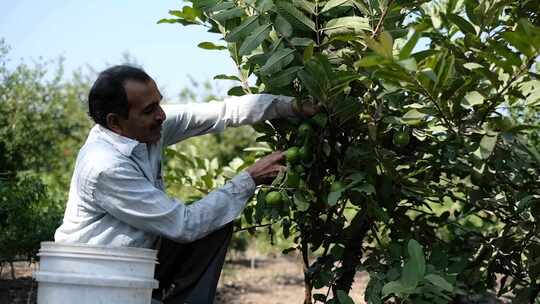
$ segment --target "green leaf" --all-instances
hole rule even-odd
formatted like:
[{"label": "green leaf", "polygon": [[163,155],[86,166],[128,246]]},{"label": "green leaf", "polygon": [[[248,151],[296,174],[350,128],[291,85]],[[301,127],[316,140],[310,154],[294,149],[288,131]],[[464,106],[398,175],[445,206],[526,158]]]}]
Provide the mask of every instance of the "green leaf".
[{"label": "green leaf", "polygon": [[224,37],[225,40],[229,42],[239,42],[239,40],[247,36],[252,33],[253,29],[257,28],[258,22],[258,16],[253,16],[246,18],[243,22]]},{"label": "green leaf", "polygon": [[359,10],[366,16],[372,15],[372,13],[371,11],[363,0],[353,0],[354,7],[355,5],[358,10]]},{"label": "green leaf", "polygon": [[262,13],[266,12],[270,10],[274,7],[274,4],[272,0],[257,0],[256,5],[257,9]]},{"label": "green leaf", "polygon": [[363,57],[354,63],[354,67],[356,68],[363,67],[370,67],[378,65],[387,62],[386,58],[384,58],[378,55],[370,55]]},{"label": "green leaf", "polygon": [[165,19],[161,19],[156,23],[159,24],[167,23],[170,24],[179,23],[185,26],[189,25],[198,24],[199,24],[198,22],[190,21],[183,19],[171,19],[163,18]]},{"label": "green leaf", "polygon": [[367,183],[359,186],[356,186],[350,190],[355,190],[361,192],[363,192],[367,194],[374,194],[376,191],[373,185]]},{"label": "green leaf", "polygon": [[294,0],[292,1],[294,5],[295,6],[299,8],[310,14],[314,14],[315,12],[315,4],[305,0]]},{"label": "green leaf", "polygon": [[426,281],[427,280],[434,285],[444,290],[449,292],[453,292],[454,289],[452,285],[442,277],[438,275],[434,274],[429,274],[425,276]]},{"label": "green leaf", "polygon": [[473,69],[483,68],[483,66],[477,63],[473,62],[468,62],[463,65],[463,67],[469,70],[475,70]]},{"label": "green leaf", "polygon": [[269,75],[277,72],[281,70],[294,60],[294,54],[295,50],[285,48],[287,49],[282,49],[277,51],[272,54],[265,64],[260,70],[261,75]]},{"label": "green leaf", "polygon": [[438,60],[436,65],[437,79],[434,85],[433,90],[439,90],[443,87],[449,86],[448,80],[451,79],[454,73],[454,69],[455,59],[453,55],[447,55],[446,53],[442,53]]},{"label": "green leaf", "polygon": [[280,1],[276,3],[277,12],[289,22],[295,28],[301,31],[307,31],[307,32],[316,30],[315,23],[309,18],[305,15],[292,4],[289,2],[284,1]]},{"label": "green leaf", "polygon": [[314,52],[314,43],[310,43],[304,50],[303,55],[303,60],[304,62],[308,62],[313,56]]},{"label": "green leaf", "polygon": [[535,55],[535,53],[532,47],[532,46],[527,39],[527,37],[520,33],[507,31],[508,32],[506,32],[502,34],[503,38],[518,50],[528,57],[531,57]]},{"label": "green leaf", "polygon": [[344,4],[350,2],[350,0],[331,0],[326,3],[326,4],[320,12],[320,13],[324,13],[336,7],[342,6]]},{"label": "green leaf", "polygon": [[438,29],[441,27],[442,23],[441,17],[439,12],[437,11],[430,13],[429,16],[430,17],[434,28]]},{"label": "green leaf", "polygon": [[237,76],[231,75],[220,74],[213,77],[215,78],[212,79],[219,80],[230,80],[241,81]]},{"label": "green leaf", "polygon": [[351,16],[347,17],[336,18],[331,20],[326,23],[323,29],[329,36],[345,34],[352,33],[361,33],[364,31],[370,31],[371,29],[368,18],[355,16]]},{"label": "green leaf", "polygon": [[400,60],[396,62],[397,64],[405,69],[410,72],[414,72],[417,70],[417,66],[416,61],[414,58],[407,58],[409,59]]},{"label": "green leaf", "polygon": [[194,20],[202,14],[202,13],[199,9],[193,8],[189,6],[184,6],[182,10],[183,11],[175,10],[171,10],[170,9],[169,14],[180,18],[183,18],[189,21],[196,21]]},{"label": "green leaf", "polygon": [[211,18],[221,23],[224,23],[225,21],[245,15],[245,13],[244,9],[239,7],[234,8],[222,11],[211,16]]},{"label": "green leaf", "polygon": [[239,52],[240,56],[244,56],[249,54],[261,44],[268,36],[271,30],[271,24],[267,24],[259,27],[254,30],[252,34],[247,37],[240,47]]},{"label": "green leaf", "polygon": [[304,69],[305,70],[301,70],[298,72],[298,76],[300,79],[302,84],[308,91],[310,95],[324,100],[325,98],[320,86],[316,78],[313,77],[311,73],[309,73]]},{"label": "green leaf", "polygon": [[401,59],[405,59],[411,56],[411,54],[418,41],[421,36],[421,33],[417,32],[415,32],[403,47],[400,52],[399,57]]},{"label": "green leaf", "polygon": [[[364,40],[367,46],[371,49],[376,53],[386,58],[391,59],[392,59],[393,55],[392,49],[389,49],[385,47],[382,42],[377,41],[374,39],[368,36],[364,36]],[[385,38],[385,44],[387,45],[388,43],[387,38]]]},{"label": "green leaf", "polygon": [[384,285],[382,289],[382,295],[385,296],[392,294],[400,295],[401,294],[406,294],[410,293],[415,290],[409,286],[407,286],[403,285],[400,281],[393,281]]},{"label": "green leaf", "polygon": [[337,297],[339,301],[339,304],[354,304],[354,302],[350,296],[344,291],[342,290],[338,290],[337,293]]},{"label": "green leaf", "polygon": [[472,154],[474,155],[479,159],[483,160],[488,159],[491,154],[493,151],[495,146],[498,139],[498,134],[496,133],[494,134],[487,134],[483,136],[481,140],[478,149]]},{"label": "green leaf", "polygon": [[277,15],[277,16],[274,22],[274,26],[277,32],[278,32],[285,37],[291,37],[293,33],[293,29],[291,24],[284,18],[280,15]]},{"label": "green leaf", "polygon": [[[223,2],[220,0],[200,0],[195,3],[194,2],[194,6],[203,7],[208,11],[211,12],[215,12],[229,9],[234,8],[234,3],[230,2]],[[203,3],[205,4],[200,4]]]},{"label": "green leaf", "polygon": [[292,82],[296,77],[298,71],[302,69],[302,67],[300,66],[295,66],[288,68],[285,70],[274,75],[268,80],[267,84],[271,87],[277,88],[285,86],[290,85]]},{"label": "green leaf", "polygon": [[422,113],[415,109],[412,109],[407,112],[402,118],[403,122],[407,124],[412,126],[420,124],[426,118],[427,114]]},{"label": "green leaf", "polygon": [[307,47],[311,44],[315,44],[315,41],[309,38],[295,37],[291,39],[290,42],[293,46]]},{"label": "green leaf", "polygon": [[327,201],[329,206],[334,206],[337,202],[341,196],[343,192],[344,191],[338,191],[334,192],[330,192],[328,195]]},{"label": "green leaf", "polygon": [[328,120],[328,116],[326,114],[322,113],[319,113],[317,114],[311,118],[314,122],[322,128],[324,128],[326,125]]},{"label": "green leaf", "polygon": [[464,101],[461,104],[464,108],[471,109],[476,105],[480,105],[483,104],[485,99],[483,95],[476,91],[470,91],[472,92],[468,92],[464,97]]},{"label": "green leaf", "polygon": [[477,34],[475,29],[473,25],[463,18],[458,15],[452,14],[448,14],[447,17],[450,21],[459,27],[459,28],[464,34],[469,33],[475,35]]},{"label": "green leaf", "polygon": [[201,42],[203,43],[199,43],[198,46],[200,48],[210,50],[222,50],[227,49],[227,47],[219,45],[215,45],[214,43],[210,42]]},{"label": "green leaf", "polygon": [[226,93],[230,96],[242,96],[246,94],[241,86],[236,86],[229,89],[230,90]]},{"label": "green leaf", "polygon": [[380,42],[383,48],[388,55],[389,53],[389,57],[392,57],[393,51],[393,39],[390,33],[386,31],[385,31],[380,34]]},{"label": "green leaf", "polygon": [[421,246],[416,240],[412,239],[408,242],[408,253],[410,258],[409,262],[410,261],[413,263],[417,270],[420,277],[420,278],[424,276],[426,269],[425,260],[423,250]]},{"label": "green leaf", "polygon": [[308,209],[309,209],[310,204],[309,203],[305,197],[301,192],[297,191],[298,192],[295,192],[293,196],[293,200],[297,208],[297,210],[301,211],[305,211]]},{"label": "green leaf", "polygon": [[505,45],[497,41],[493,41],[493,46],[494,48],[496,53],[504,57],[507,61],[509,63],[512,65],[517,66],[521,65],[522,61],[518,54],[517,54],[512,51]]},{"label": "green leaf", "polygon": [[211,9],[215,6],[221,1],[219,0],[200,0],[195,3],[194,2],[193,6],[198,8],[203,9],[207,11]]},{"label": "green leaf", "polygon": [[412,288],[416,288],[423,275],[420,275],[418,268],[413,261],[409,260],[404,265],[401,276],[400,281],[403,286],[411,287]]}]

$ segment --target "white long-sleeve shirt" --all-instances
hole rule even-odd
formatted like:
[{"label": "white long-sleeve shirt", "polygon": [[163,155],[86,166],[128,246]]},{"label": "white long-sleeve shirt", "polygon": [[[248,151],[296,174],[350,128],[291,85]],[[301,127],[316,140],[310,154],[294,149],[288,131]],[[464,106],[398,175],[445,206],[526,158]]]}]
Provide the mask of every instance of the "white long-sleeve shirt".
[{"label": "white long-sleeve shirt", "polygon": [[225,225],[239,216],[245,204],[254,193],[256,186],[250,174],[244,171],[197,202],[187,205],[165,194],[161,171],[162,148],[193,136],[222,131],[227,127],[254,123],[280,117],[294,116],[291,97],[261,94],[227,98],[221,102],[163,105],[167,118],[163,125],[161,139],[156,144],[145,144],[117,134],[97,124],[92,128],[85,143],[79,152],[70,186],[69,196],[62,225],[55,232],[55,242],[72,242],[103,245],[151,248],[159,235],[180,242],[189,242],[203,237]]}]

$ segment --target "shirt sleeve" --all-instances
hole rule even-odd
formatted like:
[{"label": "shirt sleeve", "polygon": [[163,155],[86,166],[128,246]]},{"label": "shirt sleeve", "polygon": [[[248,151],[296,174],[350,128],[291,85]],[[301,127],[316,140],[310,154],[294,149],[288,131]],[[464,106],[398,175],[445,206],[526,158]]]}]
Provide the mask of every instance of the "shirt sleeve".
[{"label": "shirt sleeve", "polygon": [[283,117],[294,117],[295,115],[293,108],[293,97],[267,94],[254,94],[237,97],[230,97],[221,102],[213,101],[205,103],[171,104],[162,106],[168,118],[163,125],[163,142],[166,146],[174,144],[180,141],[193,136],[222,131],[227,127],[234,127],[247,124],[252,124],[266,120]]},{"label": "shirt sleeve", "polygon": [[134,168],[117,167],[100,173],[94,192],[94,199],[100,206],[114,217],[138,229],[164,237],[182,243],[194,241],[203,237],[232,221],[240,214],[246,203],[254,193],[256,186],[251,176],[245,171],[236,176],[220,188],[216,189],[200,200],[186,206],[180,201],[169,197],[161,190],[155,187],[138,171]]}]

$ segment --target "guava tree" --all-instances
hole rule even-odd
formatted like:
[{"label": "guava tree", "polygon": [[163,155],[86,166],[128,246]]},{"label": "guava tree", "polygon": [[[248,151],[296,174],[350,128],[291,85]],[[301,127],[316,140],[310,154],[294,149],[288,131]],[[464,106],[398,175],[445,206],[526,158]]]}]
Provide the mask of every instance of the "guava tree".
[{"label": "guava tree", "polygon": [[[68,83],[62,81],[62,62],[58,61],[58,66],[52,67],[50,62],[38,61],[33,64],[20,63],[9,64],[9,48],[2,38],[0,40],[0,273],[5,263],[11,263],[15,260],[33,260],[38,252],[41,241],[52,240],[55,229],[60,225],[63,213],[63,205],[67,199],[67,189],[74,159],[75,148],[81,144],[90,123],[79,100],[79,95],[89,87],[80,79],[74,79]],[[12,276],[15,275],[12,267]]]},{"label": "guava tree", "polygon": [[[255,129],[266,134],[259,139],[287,152],[288,171],[270,186],[259,191],[255,202],[246,208],[244,216],[248,223],[272,223],[271,229],[291,238],[304,259],[305,302],[352,303],[348,295],[357,270],[368,271],[370,278],[364,297],[368,303],[445,303],[466,301],[467,296],[494,292],[520,303],[534,303],[540,291],[540,245],[538,236],[540,216],[540,155],[530,139],[539,127],[536,112],[540,104],[540,83],[538,79],[540,46],[539,1],[475,0],[418,1],[408,0],[338,0],[320,1],[236,0],[192,0],[191,5],[169,12],[172,17],[159,22],[203,26],[223,37],[223,46],[205,41],[198,45],[203,49],[228,50],[238,69],[238,75],[219,75],[215,78],[237,80],[239,84],[228,92],[232,95],[262,92],[295,96],[297,103],[315,102],[323,106],[323,111],[311,119],[293,123],[277,120],[258,125]],[[255,86],[247,81],[256,78]]]}]

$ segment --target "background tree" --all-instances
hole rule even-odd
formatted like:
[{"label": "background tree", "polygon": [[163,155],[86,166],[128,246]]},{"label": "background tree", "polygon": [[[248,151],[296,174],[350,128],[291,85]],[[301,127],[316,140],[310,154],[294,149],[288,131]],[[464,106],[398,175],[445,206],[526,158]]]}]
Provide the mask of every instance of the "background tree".
[{"label": "background tree", "polygon": [[[63,207],[66,201],[70,175],[74,161],[74,155],[80,146],[90,124],[80,98],[88,87],[87,83],[78,73],[69,84],[62,81],[63,72],[61,60],[50,62],[38,62],[33,65],[29,65],[23,62],[11,69],[7,68],[9,47],[0,39],[0,235],[0,264],[9,263],[17,259],[31,260],[38,251],[40,241],[51,240],[55,229],[59,226],[63,213]],[[48,69],[55,64],[56,68]]]},{"label": "background tree", "polygon": [[[198,45],[205,49],[228,50],[239,71],[238,75],[218,75],[218,79],[235,79],[240,85],[228,91],[230,95],[260,92],[297,96],[297,103],[308,99],[322,104],[325,111],[307,122],[274,121],[257,126],[257,130],[266,134],[261,138],[274,148],[287,149],[289,171],[270,187],[259,191],[256,202],[246,208],[245,219],[248,223],[273,223],[273,228],[292,238],[303,257],[306,295],[305,302],[350,303],[348,295],[356,270],[369,271],[370,281],[365,294],[368,303],[445,303],[465,301],[468,294],[482,294],[493,291],[518,303],[534,303],[540,291],[538,222],[540,211],[539,153],[537,149],[539,89],[537,57],[540,53],[539,5],[537,1],[473,0],[422,1],[402,0],[367,0],[293,1],[247,0],[243,1],[191,0],[192,5],[169,11],[172,17],[159,23],[199,24],[223,36],[226,46],[205,42]],[[250,85],[248,79],[254,76],[257,84]]]}]

